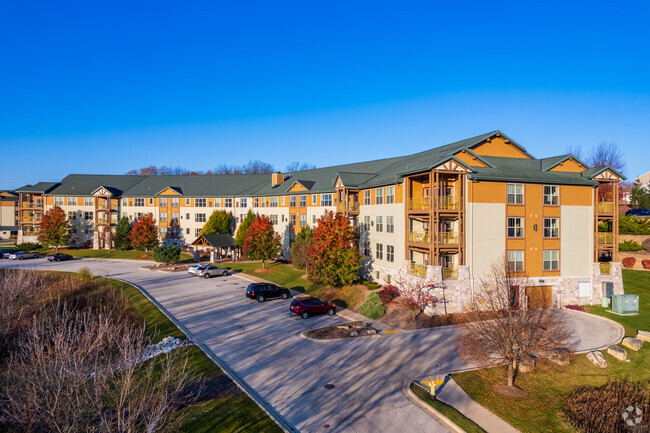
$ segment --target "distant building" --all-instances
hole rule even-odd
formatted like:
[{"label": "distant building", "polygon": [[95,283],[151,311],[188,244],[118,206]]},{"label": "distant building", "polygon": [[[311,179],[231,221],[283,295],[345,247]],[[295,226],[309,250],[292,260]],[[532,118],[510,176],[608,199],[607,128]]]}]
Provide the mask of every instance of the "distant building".
[{"label": "distant building", "polygon": [[640,183],[644,188],[649,189],[650,189],[650,172],[646,172],[646,173],[636,178],[636,182]]}]

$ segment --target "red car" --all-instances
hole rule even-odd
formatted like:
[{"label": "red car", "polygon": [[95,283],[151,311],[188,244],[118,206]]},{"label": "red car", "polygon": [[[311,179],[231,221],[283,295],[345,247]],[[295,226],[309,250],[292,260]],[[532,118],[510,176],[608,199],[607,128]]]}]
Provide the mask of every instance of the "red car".
[{"label": "red car", "polygon": [[336,305],[331,303],[325,302],[313,297],[304,297],[302,298],[297,298],[292,301],[289,309],[292,314],[301,316],[303,319],[307,319],[310,315],[327,313],[330,317],[336,313]]}]

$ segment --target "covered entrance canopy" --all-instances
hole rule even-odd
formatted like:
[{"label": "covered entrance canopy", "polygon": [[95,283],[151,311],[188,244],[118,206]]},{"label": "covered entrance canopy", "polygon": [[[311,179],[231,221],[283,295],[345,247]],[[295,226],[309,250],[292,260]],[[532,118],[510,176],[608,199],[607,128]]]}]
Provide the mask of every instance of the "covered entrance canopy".
[{"label": "covered entrance canopy", "polygon": [[229,255],[236,249],[235,239],[229,234],[208,234],[206,235],[200,235],[196,240],[192,242],[192,246],[194,246],[197,251],[201,250],[218,253],[216,259]]}]

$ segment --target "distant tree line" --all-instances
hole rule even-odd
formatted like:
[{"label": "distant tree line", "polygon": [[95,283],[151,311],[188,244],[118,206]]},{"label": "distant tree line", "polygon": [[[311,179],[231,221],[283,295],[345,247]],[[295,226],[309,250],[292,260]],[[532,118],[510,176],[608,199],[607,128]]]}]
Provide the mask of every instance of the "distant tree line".
[{"label": "distant tree line", "polygon": [[[276,171],[272,164],[256,160],[252,160],[242,166],[223,164],[214,169],[203,171],[188,170],[180,167],[158,166],[153,165],[131,170],[125,173],[127,175],[147,175],[151,176],[160,175],[200,175],[223,174],[270,174]],[[294,161],[286,166],[285,172],[291,172],[315,169],[317,166],[304,162]]]}]

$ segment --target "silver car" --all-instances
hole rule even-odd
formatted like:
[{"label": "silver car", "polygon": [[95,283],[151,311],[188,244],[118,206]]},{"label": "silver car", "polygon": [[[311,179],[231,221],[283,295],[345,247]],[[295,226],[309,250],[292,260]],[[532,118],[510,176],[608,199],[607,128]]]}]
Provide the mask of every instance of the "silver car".
[{"label": "silver car", "polygon": [[197,271],[201,269],[203,269],[208,265],[204,264],[197,264],[188,268],[188,273],[196,275]]},{"label": "silver car", "polygon": [[30,252],[19,251],[14,253],[9,256],[10,259],[15,260],[17,259],[20,260],[31,258],[36,258],[38,257],[38,253]]},{"label": "silver car", "polygon": [[209,265],[204,268],[197,270],[195,274],[200,277],[209,278],[215,276],[228,276],[228,270],[223,268],[218,267],[213,265]]}]

